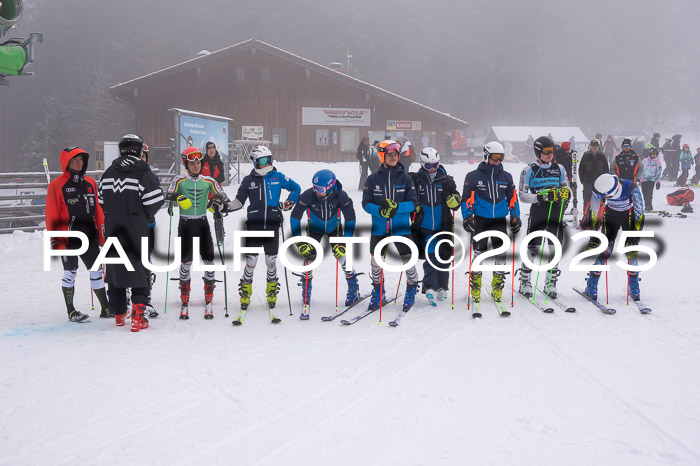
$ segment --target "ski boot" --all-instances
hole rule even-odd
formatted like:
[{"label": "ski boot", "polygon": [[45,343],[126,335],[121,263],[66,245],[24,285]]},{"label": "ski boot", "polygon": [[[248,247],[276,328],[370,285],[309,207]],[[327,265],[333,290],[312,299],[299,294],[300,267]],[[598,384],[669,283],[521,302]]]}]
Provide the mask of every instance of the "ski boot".
[{"label": "ski boot", "polygon": [[519,270],[520,275],[519,280],[520,282],[518,292],[524,296],[528,298],[532,298],[533,294],[533,288],[530,279],[532,270],[523,266]]},{"label": "ski boot", "polygon": [[241,309],[245,311],[248,310],[248,306],[250,305],[250,298],[253,294],[253,284],[244,282],[242,278],[238,285],[238,293],[241,297]]},{"label": "ski boot", "polygon": [[111,312],[105,288],[98,289],[94,289],[92,290],[97,298],[101,306],[100,318],[113,318],[114,314]]},{"label": "ski boot", "polygon": [[126,315],[128,314],[124,313],[122,314],[115,314],[115,324],[120,327],[125,325]]},{"label": "ski boot", "polygon": [[639,301],[640,299],[639,275],[638,272],[628,272],[629,288],[629,294],[631,298],[635,301]]},{"label": "ski boot", "polygon": [[146,304],[146,309],[149,318],[156,318],[160,315],[159,314],[155,309],[150,302]]},{"label": "ski boot", "polygon": [[474,302],[476,303],[480,302],[480,297],[482,273],[480,272],[472,272],[470,276],[471,295]]},{"label": "ski boot", "polygon": [[560,268],[555,267],[549,271],[546,283],[543,286],[543,291],[549,298],[554,299],[558,297],[556,286],[558,278],[561,274]]},{"label": "ski boot", "polygon": [[213,294],[215,287],[215,281],[213,280],[210,281],[204,278],[204,288],[205,304],[205,308],[204,319],[213,319],[213,305],[212,307]]},{"label": "ski boot", "polygon": [[276,304],[277,299],[277,295],[280,289],[279,280],[273,281],[267,281],[266,293],[267,303],[269,309],[274,309]]},{"label": "ski boot", "polygon": [[302,298],[304,306],[308,306],[310,304],[312,287],[312,277],[310,273],[302,276],[298,285],[301,287]]},{"label": "ski boot", "polygon": [[425,293],[428,300],[431,306],[437,306],[437,301],[438,297],[437,295],[437,291],[431,289],[427,289]]},{"label": "ski boot", "polygon": [[690,204],[691,203],[685,203],[683,208],[682,208],[680,212],[683,213],[693,213],[693,209]]},{"label": "ski boot", "polygon": [[447,289],[439,288],[437,292],[437,296],[439,301],[443,301],[447,300]]},{"label": "ski boot", "polygon": [[403,305],[402,312],[406,313],[411,309],[415,302],[415,297],[417,293],[418,289],[418,284],[411,283],[407,283],[405,296]]},{"label": "ski boot", "polygon": [[131,331],[136,332],[140,331],[141,329],[145,329],[149,327],[148,321],[145,316],[145,311],[146,307],[145,304],[141,304],[133,303],[132,306]]},{"label": "ski boot", "polygon": [[81,313],[81,312],[74,309],[72,311],[68,313],[68,317],[69,321],[74,322],[82,322],[88,319],[89,315]]},{"label": "ski boot", "polygon": [[359,284],[355,273],[352,276],[346,277],[348,288],[345,304],[346,307],[351,305],[360,299]]},{"label": "ski boot", "polygon": [[368,306],[368,310],[375,310],[379,309],[381,303],[385,297],[385,290],[382,288],[381,283],[373,283],[373,287],[370,299],[370,302]]},{"label": "ski boot", "polygon": [[598,281],[600,277],[601,273],[599,272],[589,272],[586,280],[587,284],[586,289],[585,287],[585,292],[592,300],[597,301],[598,293]]},{"label": "ski boot", "polygon": [[502,297],[506,274],[497,272],[494,272],[491,285],[492,287],[492,291],[493,297],[496,302],[501,302]]},{"label": "ski boot", "polygon": [[102,309],[100,313],[100,318],[113,318],[115,315],[111,312],[109,308],[105,308],[107,309]]},{"label": "ski boot", "polygon": [[190,281],[180,281],[180,286],[182,306],[181,307],[180,319],[186,320],[189,319],[188,310],[188,306],[190,295]]}]

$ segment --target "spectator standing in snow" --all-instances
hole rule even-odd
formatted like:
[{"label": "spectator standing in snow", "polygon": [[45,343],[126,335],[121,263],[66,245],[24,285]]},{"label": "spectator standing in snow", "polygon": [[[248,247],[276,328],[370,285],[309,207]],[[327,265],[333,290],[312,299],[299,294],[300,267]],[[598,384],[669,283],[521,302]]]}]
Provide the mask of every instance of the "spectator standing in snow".
[{"label": "spectator standing in snow", "polygon": [[583,200],[584,210],[591,200],[592,194],[592,185],[601,174],[609,172],[609,166],[606,157],[600,150],[600,141],[594,138],[589,145],[589,149],[583,155],[580,161],[578,171],[579,179],[582,184],[583,190]]},{"label": "spectator standing in snow", "polygon": [[608,135],[603,145],[603,151],[607,159],[609,166],[613,167],[614,163],[614,159],[615,155],[619,150],[619,149],[614,140],[612,135]]},{"label": "spectator standing in snow", "polygon": [[693,164],[693,157],[690,151],[689,144],[684,144],[683,149],[680,154],[680,168],[682,172],[677,181],[676,186],[684,187],[687,185],[688,177],[689,172]]},{"label": "spectator standing in snow", "polygon": [[360,178],[359,183],[358,190],[362,190],[367,177],[369,168],[370,156],[369,137],[365,136],[361,141],[357,149],[356,153],[356,157],[360,165]]},{"label": "spectator standing in snow", "polygon": [[642,167],[641,186],[645,207],[645,211],[649,211],[653,210],[653,193],[655,185],[658,186],[661,176],[663,168],[659,158],[659,149],[655,147],[650,150],[650,156],[642,161]]}]

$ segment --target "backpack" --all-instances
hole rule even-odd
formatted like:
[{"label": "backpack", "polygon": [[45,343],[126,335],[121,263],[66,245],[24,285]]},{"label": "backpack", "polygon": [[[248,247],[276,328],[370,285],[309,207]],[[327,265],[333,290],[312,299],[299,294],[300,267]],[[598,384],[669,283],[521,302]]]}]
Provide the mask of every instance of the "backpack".
[{"label": "backpack", "polygon": [[681,206],[694,200],[694,190],[687,188],[681,188],[667,195],[667,201],[669,205],[676,206]]}]

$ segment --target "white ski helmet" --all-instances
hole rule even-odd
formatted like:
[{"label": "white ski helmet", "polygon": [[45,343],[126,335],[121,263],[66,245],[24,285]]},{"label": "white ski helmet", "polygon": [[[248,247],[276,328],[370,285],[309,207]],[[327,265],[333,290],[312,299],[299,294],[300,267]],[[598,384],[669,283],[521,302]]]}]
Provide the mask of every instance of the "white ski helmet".
[{"label": "white ski helmet", "polygon": [[[267,165],[272,165],[273,159],[272,153],[269,148],[265,146],[259,145],[254,148],[251,152],[250,157],[256,168],[261,168]],[[269,157],[269,161],[267,160],[260,160],[266,158],[264,157]]]},{"label": "white ski helmet", "polygon": [[440,157],[439,153],[435,148],[431,147],[425,147],[421,152],[419,158],[420,163],[423,168],[429,171],[438,169],[440,162]]},{"label": "white ski helmet", "polygon": [[619,179],[616,175],[606,173],[600,175],[595,181],[593,187],[594,191],[605,198],[617,198],[621,195],[622,186]]},{"label": "white ski helmet", "polygon": [[502,144],[496,141],[491,141],[486,144],[483,149],[484,155],[484,161],[488,161],[492,154],[502,154],[505,158],[505,150]]}]

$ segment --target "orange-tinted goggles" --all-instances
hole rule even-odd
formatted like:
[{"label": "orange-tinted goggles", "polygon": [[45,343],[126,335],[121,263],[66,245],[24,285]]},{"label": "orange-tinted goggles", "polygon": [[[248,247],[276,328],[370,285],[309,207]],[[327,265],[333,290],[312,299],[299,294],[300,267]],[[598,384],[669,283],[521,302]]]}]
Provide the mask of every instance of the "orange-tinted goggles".
[{"label": "orange-tinted goggles", "polygon": [[494,160],[495,161],[503,161],[504,159],[504,154],[498,153],[493,153],[491,154],[490,155],[490,159]]},{"label": "orange-tinted goggles", "polygon": [[197,152],[199,151],[195,152],[190,152],[190,153],[186,155],[186,160],[189,161],[200,161],[202,160],[202,156],[201,152]]},{"label": "orange-tinted goggles", "polygon": [[552,147],[546,147],[541,150],[541,153],[545,155],[552,154],[554,153],[554,148]]},{"label": "orange-tinted goggles", "polygon": [[400,153],[401,146],[397,143],[393,143],[383,147],[378,147],[378,152],[391,153],[393,152]]}]

